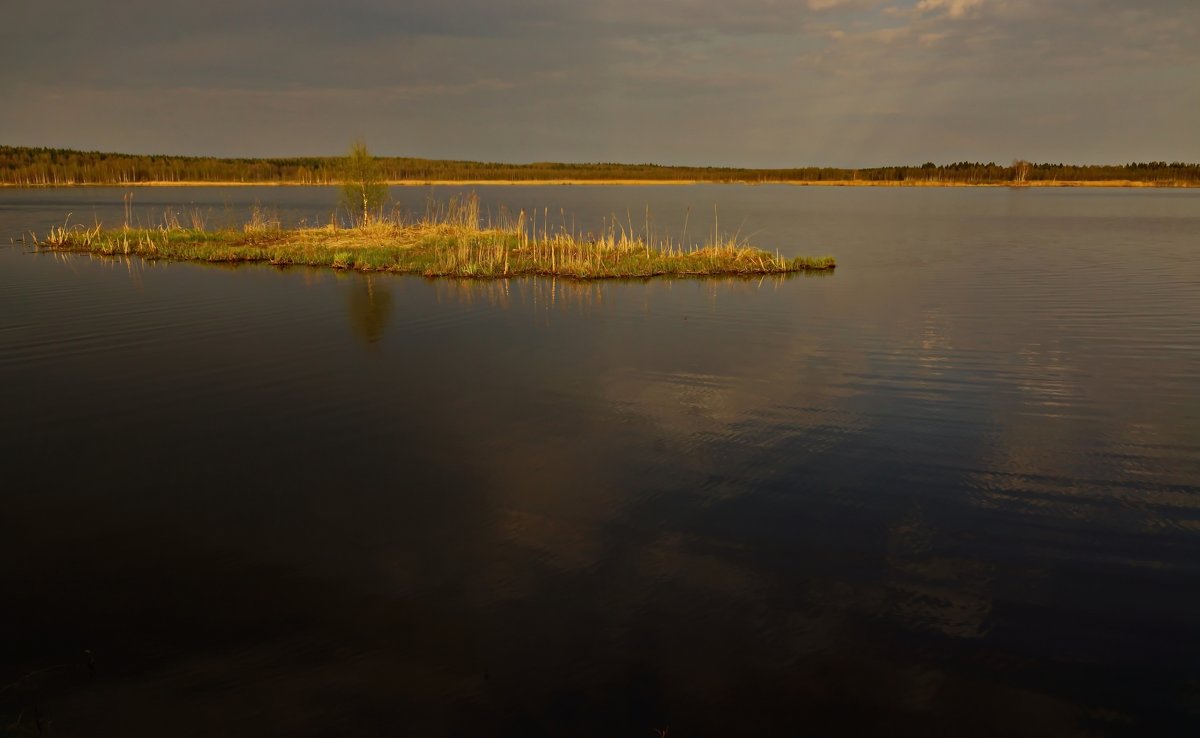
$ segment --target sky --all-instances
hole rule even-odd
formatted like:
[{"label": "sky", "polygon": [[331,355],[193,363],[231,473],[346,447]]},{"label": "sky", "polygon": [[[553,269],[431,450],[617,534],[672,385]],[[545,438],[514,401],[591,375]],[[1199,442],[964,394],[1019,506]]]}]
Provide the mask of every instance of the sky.
[{"label": "sky", "polygon": [[120,0],[0,0],[0,144],[144,153],[231,156],[340,155],[360,136],[375,154],[497,161],[603,161],[760,167],[841,166],[1028,160],[1076,163],[1200,160],[1200,0],[338,0]]}]

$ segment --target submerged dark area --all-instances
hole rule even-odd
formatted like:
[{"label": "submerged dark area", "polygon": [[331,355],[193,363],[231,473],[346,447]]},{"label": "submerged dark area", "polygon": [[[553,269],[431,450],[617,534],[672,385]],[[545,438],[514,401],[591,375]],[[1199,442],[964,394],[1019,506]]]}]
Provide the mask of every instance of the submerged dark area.
[{"label": "submerged dark area", "polygon": [[[1190,735],[1200,723],[1200,196],[1193,191],[716,188],[481,188],[488,206],[559,209],[585,226],[650,205],[662,230],[679,232],[688,209],[712,212],[785,255],[836,250],[840,266],[833,276],[597,283],[536,279],[481,282],[117,259],[0,248],[0,442],[6,476],[0,555],[0,734],[35,735],[34,708],[47,736],[447,735],[708,736],[753,735]],[[135,202],[147,222],[169,205],[207,207],[218,220],[267,203],[289,223],[327,218],[330,191],[317,188],[139,190]],[[5,242],[74,214],[82,222],[123,218],[122,190],[0,191],[0,234]],[[396,191],[403,207],[418,209],[428,192]]]}]

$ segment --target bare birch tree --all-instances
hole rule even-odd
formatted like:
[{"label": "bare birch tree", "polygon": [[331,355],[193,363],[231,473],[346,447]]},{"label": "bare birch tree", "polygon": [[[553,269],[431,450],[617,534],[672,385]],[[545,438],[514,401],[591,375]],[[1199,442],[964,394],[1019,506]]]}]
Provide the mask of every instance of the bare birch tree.
[{"label": "bare birch tree", "polygon": [[1020,184],[1025,183],[1032,168],[1032,164],[1026,160],[1020,159],[1014,159],[1012,164],[1013,176],[1013,181]]},{"label": "bare birch tree", "polygon": [[343,162],[341,204],[358,225],[367,225],[374,219],[382,216],[382,209],[389,197],[388,187],[382,176],[377,161],[368,151],[364,142],[359,138],[353,144],[347,157]]}]

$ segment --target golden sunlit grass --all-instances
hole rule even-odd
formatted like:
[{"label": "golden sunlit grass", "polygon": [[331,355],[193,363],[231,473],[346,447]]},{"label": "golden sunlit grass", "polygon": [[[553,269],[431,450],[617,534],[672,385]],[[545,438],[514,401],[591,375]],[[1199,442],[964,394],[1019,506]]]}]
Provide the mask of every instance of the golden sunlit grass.
[{"label": "golden sunlit grass", "polygon": [[514,217],[502,214],[495,225],[482,219],[477,198],[473,196],[431,206],[420,220],[375,218],[360,227],[342,228],[333,223],[325,227],[286,229],[270,212],[257,207],[241,229],[206,230],[202,214],[192,212],[186,225],[170,214],[156,228],[58,226],[34,240],[40,248],[112,255],[137,255],[145,258],[221,262],[254,262],[421,274],[428,276],[489,278],[522,275],[543,275],[582,279],[647,277],[663,275],[748,275],[831,270],[836,267],[833,257],[787,257],[750,246],[737,236],[722,235],[715,226],[706,244],[686,245],[640,233],[613,218],[599,234],[578,234],[562,226],[554,228],[530,218],[523,212]]}]

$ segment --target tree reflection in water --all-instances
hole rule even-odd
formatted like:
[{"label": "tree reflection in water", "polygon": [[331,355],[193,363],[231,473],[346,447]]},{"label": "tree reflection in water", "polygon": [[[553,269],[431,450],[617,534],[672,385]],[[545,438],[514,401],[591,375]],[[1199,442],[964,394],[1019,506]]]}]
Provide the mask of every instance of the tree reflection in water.
[{"label": "tree reflection in water", "polygon": [[356,334],[369,348],[381,341],[392,311],[392,295],[385,285],[373,275],[367,275],[356,279],[347,293],[347,308],[350,321]]}]

